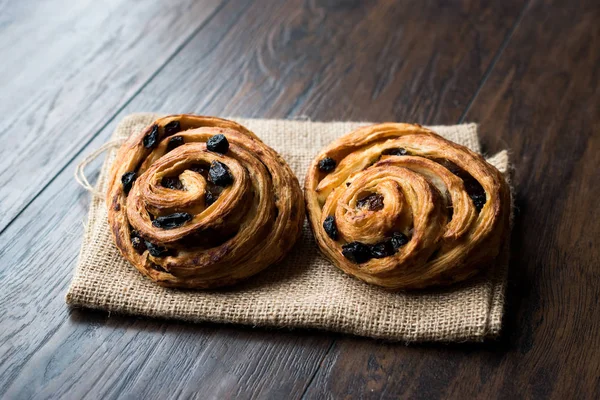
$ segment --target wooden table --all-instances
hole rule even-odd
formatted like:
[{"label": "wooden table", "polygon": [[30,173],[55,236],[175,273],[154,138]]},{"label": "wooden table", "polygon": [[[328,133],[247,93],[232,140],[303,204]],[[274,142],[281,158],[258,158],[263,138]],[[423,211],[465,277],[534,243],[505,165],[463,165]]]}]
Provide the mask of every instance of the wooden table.
[{"label": "wooden table", "polygon": [[[0,2],[1,94],[0,119],[0,398],[265,398],[282,399],[305,398],[600,398],[600,184],[600,7],[598,1],[493,1],[293,0],[174,0],[166,1],[23,0]],[[77,258],[90,197],[71,177],[77,161],[106,141],[118,120],[128,113],[141,111],[186,112],[225,116],[290,118],[304,115],[316,120],[391,120],[438,124],[479,121],[482,143],[489,154],[508,147],[514,162],[517,214],[514,228],[506,320],[502,339],[481,344],[404,345],[315,331],[287,331],[207,324],[196,325],[67,309],[63,299]],[[99,162],[88,169],[97,175]]]}]

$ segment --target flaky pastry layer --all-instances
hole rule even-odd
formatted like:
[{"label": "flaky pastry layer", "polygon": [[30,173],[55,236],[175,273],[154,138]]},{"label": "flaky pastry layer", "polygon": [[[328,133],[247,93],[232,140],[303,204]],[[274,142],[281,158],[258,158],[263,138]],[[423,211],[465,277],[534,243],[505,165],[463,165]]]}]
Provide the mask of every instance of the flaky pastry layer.
[{"label": "flaky pastry layer", "polygon": [[401,123],[386,123],[360,128],[331,143],[311,163],[305,181],[305,198],[310,223],[320,249],[332,263],[348,274],[369,283],[392,289],[413,289],[452,284],[467,279],[492,263],[509,232],[510,206],[510,190],[502,174],[479,155],[465,147],[452,142],[421,126]]},{"label": "flaky pastry layer", "polygon": [[284,257],[299,237],[304,217],[304,207],[299,183],[286,162],[252,132],[237,123],[220,118],[189,115],[172,115],[157,120],[137,135],[132,135],[122,146],[112,167],[106,199],[109,223],[116,245],[123,256],[142,273],[162,286],[189,288],[212,288],[230,285],[255,274]]}]

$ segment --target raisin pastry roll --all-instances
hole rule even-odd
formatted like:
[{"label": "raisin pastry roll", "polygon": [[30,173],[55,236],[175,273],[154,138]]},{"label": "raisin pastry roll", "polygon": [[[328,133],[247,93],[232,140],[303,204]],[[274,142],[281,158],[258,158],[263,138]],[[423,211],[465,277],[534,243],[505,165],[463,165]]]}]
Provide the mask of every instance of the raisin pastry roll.
[{"label": "raisin pastry roll", "polygon": [[253,133],[237,123],[220,118],[189,115],[174,115],[159,119],[138,134],[130,137],[121,147],[111,171],[107,196],[108,219],[115,243],[122,255],[143,274],[162,286],[188,288],[214,288],[233,284],[258,272],[282,259],[299,237],[304,217],[302,194],[298,181],[285,161]]},{"label": "raisin pastry roll", "polygon": [[369,283],[392,289],[412,289],[444,285],[467,279],[492,262],[509,232],[510,204],[510,190],[501,173],[477,154],[465,147],[447,140],[422,126],[398,123],[385,123],[358,129],[334,141],[318,155],[309,168],[305,182],[305,197],[311,226],[320,249],[331,262],[346,273]]}]

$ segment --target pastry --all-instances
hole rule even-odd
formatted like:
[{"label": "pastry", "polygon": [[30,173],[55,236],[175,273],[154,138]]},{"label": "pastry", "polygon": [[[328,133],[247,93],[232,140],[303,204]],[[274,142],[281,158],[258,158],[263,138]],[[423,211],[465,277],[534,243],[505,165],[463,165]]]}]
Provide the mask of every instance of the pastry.
[{"label": "pastry", "polygon": [[237,123],[219,118],[188,115],[173,115],[159,119],[138,134],[132,135],[120,148],[110,174],[107,196],[108,219],[115,243],[122,255],[143,274],[162,286],[189,288],[212,288],[234,284],[281,260],[299,238],[304,217],[302,194],[298,181],[285,161],[253,133]]},{"label": "pastry", "polygon": [[419,125],[396,123],[384,123],[358,129],[336,140],[323,150],[310,165],[305,182],[305,198],[311,227],[320,249],[332,263],[348,274],[369,283],[392,289],[413,289],[451,284],[471,277],[494,260],[509,232],[510,204],[510,190],[501,173],[477,154],[465,147],[452,142]]}]

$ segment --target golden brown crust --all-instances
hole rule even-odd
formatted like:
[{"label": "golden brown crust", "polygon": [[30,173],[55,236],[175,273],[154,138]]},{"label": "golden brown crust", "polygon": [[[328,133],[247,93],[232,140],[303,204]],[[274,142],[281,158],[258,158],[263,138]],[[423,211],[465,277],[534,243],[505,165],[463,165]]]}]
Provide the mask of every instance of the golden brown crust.
[{"label": "golden brown crust", "polygon": [[[302,194],[298,181],[285,161],[253,133],[237,123],[219,118],[188,115],[173,115],[159,119],[137,135],[132,135],[121,147],[111,170],[106,200],[109,224],[120,253],[146,276],[163,286],[193,288],[212,288],[233,284],[258,272],[283,258],[299,237],[304,217]],[[219,162],[226,166],[232,180],[225,184],[216,184],[208,177],[212,162]],[[207,150],[207,141],[217,133],[226,136],[229,147],[225,154]],[[136,177],[127,194],[122,179],[125,173],[136,172]],[[165,227],[157,222],[165,221],[159,217],[180,215],[174,226]],[[168,144],[173,137],[178,137],[175,143]],[[157,136],[156,142],[150,139],[153,133]]]},{"label": "golden brown crust", "polygon": [[[392,289],[411,289],[451,284],[465,279],[477,273],[479,269],[491,263],[498,254],[502,243],[508,235],[510,212],[510,190],[501,173],[477,154],[465,147],[444,139],[430,130],[417,125],[397,123],[386,123],[360,128],[334,141],[316,157],[309,168],[305,181],[305,198],[310,223],[321,252],[345,273],[369,283]],[[327,158],[335,160],[335,169],[319,168],[319,162]]]}]

